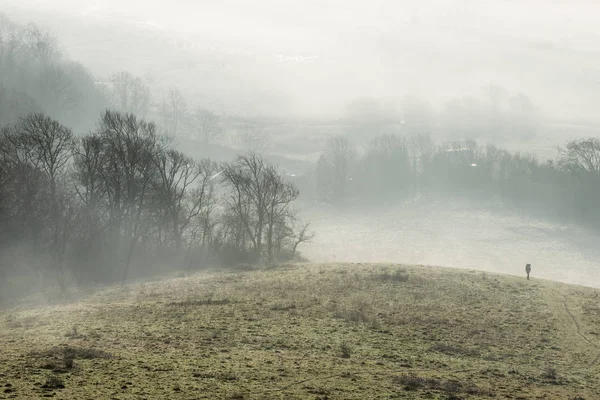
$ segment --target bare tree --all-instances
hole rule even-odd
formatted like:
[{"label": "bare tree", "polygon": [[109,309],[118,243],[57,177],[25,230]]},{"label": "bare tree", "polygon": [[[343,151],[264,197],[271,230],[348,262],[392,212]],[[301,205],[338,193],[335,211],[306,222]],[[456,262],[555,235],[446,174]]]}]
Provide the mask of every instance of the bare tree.
[{"label": "bare tree", "polygon": [[94,133],[80,139],[74,149],[74,163],[75,167],[74,172],[75,178],[75,189],[85,207],[91,210],[96,210],[100,205],[103,198],[106,193],[106,186],[103,180],[103,169],[109,156],[105,151],[103,139],[100,135]]},{"label": "bare tree", "polygon": [[18,134],[26,141],[26,144],[31,151],[37,167],[47,176],[53,192],[60,176],[64,174],[64,170],[72,155],[71,151],[74,144],[74,140],[72,132],[58,122],[41,114],[33,114],[21,119],[17,127]]},{"label": "bare tree", "polygon": [[34,23],[29,23],[25,32],[24,40],[29,50],[35,57],[37,61],[43,64],[59,59],[61,55],[55,37],[48,31],[41,28]]},{"label": "bare tree", "polygon": [[586,139],[579,139],[569,141],[564,148],[559,149],[559,158],[558,165],[565,170],[573,172],[585,172],[597,175],[600,175],[600,139],[596,138],[590,138]]},{"label": "bare tree", "polygon": [[99,272],[95,264],[101,262],[102,254],[102,246],[108,213],[105,204],[107,185],[104,179],[103,169],[110,156],[105,151],[103,138],[98,133],[92,133],[78,140],[73,152],[74,162],[73,179],[72,183],[73,189],[77,195],[80,206],[79,219],[79,233],[75,257],[76,261],[80,263],[79,267],[75,269],[77,277],[81,280],[89,279],[93,276],[98,276]]},{"label": "bare tree", "polygon": [[223,181],[229,191],[225,201],[229,212],[242,228],[251,245],[255,259],[259,260],[263,257],[264,244],[266,243],[266,257],[268,261],[273,261],[275,254],[275,236],[276,226],[282,223],[287,224],[288,218],[292,212],[289,207],[299,194],[297,188],[291,183],[285,181],[274,166],[267,163],[265,159],[255,153],[249,153],[237,157],[233,163],[224,163],[223,168]]},{"label": "bare tree", "polygon": [[370,141],[367,146],[366,152],[363,158],[360,170],[363,180],[363,188],[367,189],[365,195],[371,195],[396,194],[401,190],[405,189],[409,183],[410,179],[410,162],[408,148],[405,138],[397,135],[381,135]]},{"label": "bare tree", "polygon": [[295,221],[295,213],[290,208],[290,204],[298,197],[299,193],[298,189],[292,184],[284,180],[275,168],[269,167],[266,172],[267,208],[266,234],[267,254],[267,261],[272,262],[275,258],[275,251],[274,232],[276,224],[286,225],[288,224],[292,226]]},{"label": "bare tree", "polygon": [[73,135],[71,131],[54,120],[41,114],[32,114],[21,119],[12,130],[6,130],[4,135],[3,156],[5,168],[11,168],[14,173],[13,177],[15,200],[24,196],[20,205],[16,205],[15,211],[20,210],[22,222],[28,220],[35,223],[30,232],[36,252],[45,240],[52,257],[52,265],[56,273],[59,284],[64,288],[64,258],[67,243],[72,232],[72,214],[69,209],[70,203],[70,194],[65,181],[66,171],[72,155]]},{"label": "bare tree", "polygon": [[194,112],[192,116],[192,124],[196,137],[205,145],[215,144],[220,138],[222,134],[222,129],[220,123],[220,119],[218,115],[210,110],[198,107]]},{"label": "bare tree", "polygon": [[18,121],[20,116],[26,115],[39,112],[39,106],[35,100],[27,94],[19,91],[14,88],[10,88],[10,89],[0,86],[0,126],[12,125]]},{"label": "bare tree", "polygon": [[173,135],[177,135],[181,127],[182,123],[186,122],[188,110],[187,103],[179,89],[175,88],[171,88],[168,92],[166,99],[163,99],[163,102],[161,106],[162,110],[165,128]]},{"label": "bare tree", "polygon": [[115,107],[120,111],[124,113],[130,113],[142,118],[146,116],[150,106],[151,100],[150,88],[143,82],[141,78],[134,76],[128,72],[120,71],[112,75],[110,79],[112,86],[112,90],[110,94],[111,99]]},{"label": "bare tree", "polygon": [[415,178],[420,174],[425,172],[436,150],[436,146],[431,136],[426,134],[418,134],[409,138],[407,145],[411,156],[413,172],[415,174]]},{"label": "bare tree", "polygon": [[212,189],[210,178],[213,168],[211,163],[202,162],[198,163],[176,150],[168,150],[159,154],[154,160],[158,174],[158,178],[155,183],[155,190],[160,204],[164,209],[170,221],[175,245],[178,250],[182,248],[182,237],[184,232],[188,227],[193,219],[199,216],[206,206]]},{"label": "bare tree", "polygon": [[73,215],[70,211],[70,194],[65,181],[66,169],[71,159],[74,142],[72,131],[53,120],[41,114],[34,114],[23,118],[17,126],[18,133],[25,141],[32,154],[35,166],[45,177],[49,186],[49,201],[51,228],[51,246],[58,282],[64,290],[65,285],[64,274],[64,259],[67,243],[72,233],[73,223]]},{"label": "bare tree", "polygon": [[291,213],[287,221],[281,221],[282,223],[277,224],[275,232],[275,245],[277,254],[280,254],[284,252],[286,248],[289,249],[289,258],[294,259],[297,255],[297,249],[300,244],[310,242],[314,239],[315,233],[310,230],[310,223],[301,223],[297,218],[296,213]]},{"label": "bare tree", "polygon": [[198,213],[196,213],[192,222],[196,221],[195,228],[191,230],[190,243],[199,236],[199,245],[203,247],[212,245],[214,237],[215,229],[219,221],[215,214],[218,204],[216,185],[217,167],[216,163],[208,159],[203,159],[197,163],[200,174],[199,183],[191,190],[191,203],[197,207]]},{"label": "bare tree", "polygon": [[[0,21],[0,86],[7,90],[0,98],[0,123],[15,123],[18,117],[34,112],[43,112],[49,116],[73,127],[82,128],[92,114],[96,115],[106,104],[105,100],[90,73],[80,64],[69,61],[61,53],[54,37],[34,24],[19,26],[2,17]],[[10,102],[6,101],[6,94],[9,95]]]},{"label": "bare tree", "polygon": [[6,137],[8,136],[9,132],[8,128],[0,128],[0,195],[4,195],[7,187],[11,179],[12,172],[11,170],[11,166],[7,159],[8,154],[6,152],[8,146]]},{"label": "bare tree", "polygon": [[102,179],[104,183],[109,207],[109,216],[111,223],[111,229],[116,240],[120,237],[121,228],[125,228],[123,234],[129,244],[125,264],[123,279],[127,278],[130,265],[135,247],[141,235],[141,218],[149,197],[151,184],[155,173],[155,167],[154,158],[158,149],[158,138],[155,124],[139,120],[132,114],[123,115],[117,112],[106,111],[102,115],[98,132],[103,141],[103,149],[105,153],[105,164],[101,171]]},{"label": "bare tree", "polygon": [[69,113],[78,106],[81,99],[65,66],[57,63],[46,64],[39,75],[37,85],[39,92],[40,90],[41,103],[45,105],[46,113],[56,118],[60,118]]},{"label": "bare tree", "polygon": [[316,234],[310,230],[310,223],[303,223],[305,224],[300,224],[293,239],[292,248],[292,256],[294,257],[296,254],[298,246],[303,243],[311,242],[315,238]]},{"label": "bare tree", "polygon": [[325,154],[329,162],[333,167],[333,195],[336,200],[343,200],[347,193],[347,187],[350,176],[349,173],[350,163],[354,156],[354,150],[349,141],[345,136],[338,135],[330,137],[326,145]]}]

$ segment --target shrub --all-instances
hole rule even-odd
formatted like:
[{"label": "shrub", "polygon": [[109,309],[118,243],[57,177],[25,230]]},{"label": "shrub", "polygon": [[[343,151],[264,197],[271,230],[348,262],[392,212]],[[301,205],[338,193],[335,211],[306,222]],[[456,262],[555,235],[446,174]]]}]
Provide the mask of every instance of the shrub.
[{"label": "shrub", "polygon": [[59,377],[55,375],[51,375],[49,376],[48,376],[46,381],[42,387],[42,388],[47,389],[63,389],[65,388],[64,381]]},{"label": "shrub", "polygon": [[480,355],[479,350],[466,348],[450,344],[438,343],[431,347],[431,350],[445,354],[450,355],[459,356],[463,355],[464,356],[468,356],[475,357]]},{"label": "shrub", "polygon": [[426,378],[411,374],[404,374],[394,378],[393,381],[398,384],[403,385],[405,390],[411,391],[423,388],[424,389],[437,390],[452,394],[455,393],[465,393],[475,395],[483,395],[488,394],[473,385],[464,385],[460,382],[455,380],[444,381],[432,378]]},{"label": "shrub", "polygon": [[404,282],[408,281],[409,277],[408,273],[403,269],[398,269],[392,272],[388,271],[376,275],[376,279],[384,281],[395,282]]},{"label": "shrub", "polygon": [[556,369],[554,368],[548,368],[543,372],[542,377],[543,378],[551,380],[557,380],[558,378],[558,374]]},{"label": "shrub", "polygon": [[400,384],[404,386],[405,390],[416,390],[420,388],[434,387],[439,385],[439,381],[433,379],[420,377],[413,374],[404,374],[394,378],[394,383]]},{"label": "shrub", "polygon": [[352,348],[350,344],[344,341],[345,342],[340,343],[339,349],[340,351],[340,356],[343,358],[350,358],[352,352]]}]

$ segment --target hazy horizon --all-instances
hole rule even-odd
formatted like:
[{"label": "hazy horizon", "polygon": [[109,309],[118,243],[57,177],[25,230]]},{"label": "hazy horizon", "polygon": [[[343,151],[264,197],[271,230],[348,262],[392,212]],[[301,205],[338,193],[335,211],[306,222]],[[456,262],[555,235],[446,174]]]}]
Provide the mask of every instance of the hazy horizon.
[{"label": "hazy horizon", "polygon": [[[189,97],[224,112],[284,116],[329,116],[339,114],[347,102],[364,97],[395,99],[408,95],[420,97],[440,108],[448,99],[478,94],[485,85],[500,85],[512,92],[525,92],[548,116],[597,120],[594,108],[600,83],[600,75],[595,66],[600,59],[600,28],[594,23],[600,13],[600,5],[589,2],[520,2],[498,1],[482,4],[469,1],[377,2],[327,2],[261,1],[249,3],[237,0],[210,2],[174,1],[167,9],[158,1],[25,1],[5,0],[7,16],[48,26],[57,36],[69,56],[82,63],[100,77],[122,68],[167,85],[184,87]],[[112,54],[108,57],[107,43],[98,43],[99,35],[110,42]],[[124,42],[117,42],[121,28]],[[157,52],[165,57],[152,59]]]}]

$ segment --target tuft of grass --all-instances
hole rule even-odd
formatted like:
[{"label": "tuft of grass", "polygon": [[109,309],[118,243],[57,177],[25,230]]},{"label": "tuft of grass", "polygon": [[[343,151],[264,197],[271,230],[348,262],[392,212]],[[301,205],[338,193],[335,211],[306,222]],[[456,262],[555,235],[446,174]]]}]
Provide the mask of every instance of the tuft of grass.
[{"label": "tuft of grass", "polygon": [[62,353],[64,358],[82,359],[108,359],[113,357],[112,354],[99,349],[92,348],[62,347]]},{"label": "tuft of grass", "polygon": [[[48,357],[53,358],[61,358],[65,369],[73,369],[75,359],[108,359],[113,357],[112,354],[99,349],[92,348],[76,347],[67,346],[65,347],[55,347],[45,351],[39,352],[32,352],[30,356],[37,358],[44,358]],[[41,368],[59,371],[61,368],[56,362],[51,361],[42,365]]]},{"label": "tuft of grass", "polygon": [[451,394],[465,393],[473,395],[486,395],[486,393],[475,386],[471,385],[465,385],[456,380],[442,380],[418,376],[414,374],[404,374],[393,378],[394,383],[404,386],[404,389],[408,391],[415,391],[421,389],[432,390],[436,390]]},{"label": "tuft of grass", "polygon": [[46,381],[41,387],[45,389],[64,389],[65,387],[64,381],[58,376],[54,375],[49,375],[46,380]]},{"label": "tuft of grass", "polygon": [[438,343],[429,348],[433,351],[439,352],[447,355],[460,356],[476,357],[480,355],[480,351],[474,349],[466,348],[450,344]]},{"label": "tuft of grass", "polygon": [[169,306],[188,307],[208,306],[217,305],[227,305],[231,303],[231,300],[226,298],[222,299],[215,299],[211,298],[199,299],[189,299],[184,301],[176,302],[172,302],[168,303]]},{"label": "tuft of grass", "polygon": [[339,345],[340,358],[350,358],[353,351],[352,347],[348,342],[344,341]]},{"label": "tuft of grass", "polygon": [[69,370],[73,369],[74,367],[74,357],[71,355],[65,355],[64,362],[65,368]]},{"label": "tuft of grass", "polygon": [[557,370],[554,368],[547,368],[542,374],[542,378],[554,381],[558,380],[559,378]]},{"label": "tuft of grass", "polygon": [[255,264],[247,263],[238,263],[228,268],[232,271],[241,272],[245,272],[254,271],[259,269],[259,266]]},{"label": "tuft of grass", "polygon": [[54,372],[61,373],[65,373],[75,368],[75,359],[104,359],[113,358],[110,353],[97,349],[89,348],[68,347],[57,347],[41,352],[35,352],[31,353],[31,356],[37,358],[51,358],[51,360],[43,363],[40,367],[42,369],[52,370]]},{"label": "tuft of grass", "polygon": [[78,331],[78,329],[77,325],[74,325],[71,329],[70,331],[65,334],[65,337],[70,338],[79,338],[81,337]]},{"label": "tuft of grass", "polygon": [[237,374],[232,370],[227,371],[223,371],[215,372],[210,371],[208,372],[200,372],[198,371],[193,373],[192,375],[194,378],[207,379],[213,379],[224,382],[231,381],[229,382],[237,381],[239,378]]},{"label": "tuft of grass", "polygon": [[427,388],[434,387],[439,385],[439,381],[429,378],[420,377],[416,375],[412,374],[404,374],[393,378],[394,383],[399,384],[403,386],[405,390],[410,391],[416,390],[422,388]]},{"label": "tuft of grass", "polygon": [[297,308],[296,304],[292,302],[293,303],[277,303],[271,306],[269,309],[273,311],[287,311],[294,310]]},{"label": "tuft of grass", "polygon": [[53,362],[46,362],[39,367],[42,369],[53,370],[60,370],[61,368],[57,363]]},{"label": "tuft of grass", "polygon": [[339,319],[343,319],[349,322],[358,324],[365,323],[371,323],[373,320],[373,315],[374,313],[371,307],[367,302],[363,300],[358,300],[347,306],[342,306],[337,308],[335,312],[334,317]]},{"label": "tuft of grass", "polygon": [[374,277],[378,280],[392,282],[406,282],[409,280],[409,276],[405,269],[397,269],[392,272],[388,271],[378,274]]}]

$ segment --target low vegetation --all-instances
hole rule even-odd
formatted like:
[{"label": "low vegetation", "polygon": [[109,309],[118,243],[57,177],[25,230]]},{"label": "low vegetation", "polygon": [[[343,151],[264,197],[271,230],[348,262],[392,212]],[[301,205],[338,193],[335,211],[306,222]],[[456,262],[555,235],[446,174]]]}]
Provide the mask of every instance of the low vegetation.
[{"label": "low vegetation", "polygon": [[600,315],[598,307],[599,290],[515,277],[431,267],[352,264],[348,265],[290,265],[262,270],[238,272],[209,272],[163,281],[110,287],[65,304],[40,306],[25,302],[14,308],[0,310],[0,398],[60,398],[305,399],[378,399],[400,398],[463,399],[496,398],[531,399],[600,399]]}]

